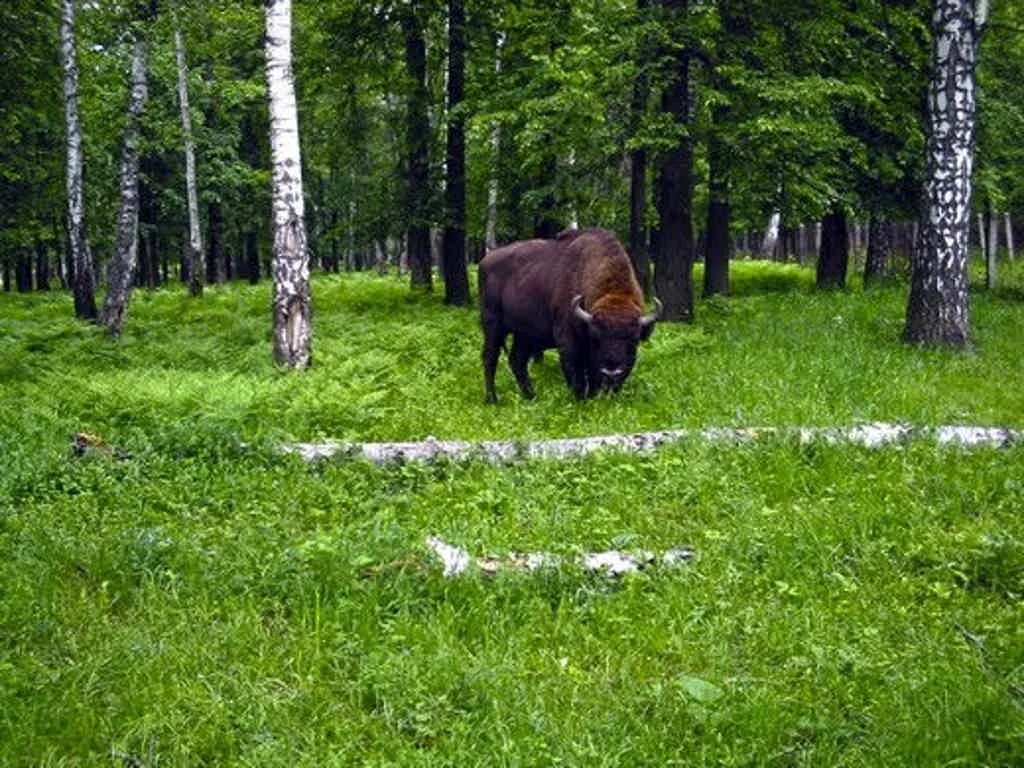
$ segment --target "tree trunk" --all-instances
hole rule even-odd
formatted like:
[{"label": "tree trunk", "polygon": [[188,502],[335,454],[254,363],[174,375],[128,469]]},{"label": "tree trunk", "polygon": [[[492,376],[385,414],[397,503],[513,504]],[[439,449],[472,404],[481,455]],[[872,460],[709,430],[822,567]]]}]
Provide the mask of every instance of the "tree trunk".
[{"label": "tree trunk", "polygon": [[[645,294],[650,293],[650,274],[647,235],[647,153],[645,147],[639,146],[630,151],[630,219],[629,254],[638,280]],[[632,125],[634,136],[640,129],[643,117],[646,111],[649,92],[649,80],[646,72],[647,58],[646,51],[641,50],[637,57],[638,75],[634,78],[631,107]],[[649,6],[649,0],[637,0],[637,10],[643,16]]]},{"label": "tree trunk", "polygon": [[3,292],[7,293],[10,292],[12,285],[12,279],[11,264],[9,259],[3,259],[2,268],[2,282]]},{"label": "tree trunk", "polygon": [[76,0],[63,0],[61,19],[61,58],[64,77],[64,88],[67,162],[66,173],[70,258],[73,264],[73,288],[75,313],[78,318],[95,320],[97,316],[93,263],[86,233],[83,175],[83,142],[78,110],[78,73],[75,44],[75,30]]},{"label": "tree trunk", "polygon": [[291,57],[291,0],[266,0],[266,70],[270,108],[270,135],[272,170],[273,221],[274,226],[272,271],[274,280],[273,307],[274,356],[279,364],[292,368],[304,368],[309,365],[311,353],[311,312],[308,253],[305,228],[299,133]]},{"label": "tree trunk", "polygon": [[[729,183],[726,166],[727,148],[713,128],[708,143],[708,184],[709,196],[703,294],[706,297],[718,294],[725,294],[729,292],[730,221]],[[725,115],[721,108],[715,108],[713,116],[713,125],[718,126],[724,125]]]},{"label": "tree trunk", "polygon": [[15,271],[16,288],[19,293],[26,293],[31,292],[33,287],[32,270],[32,259],[29,252],[23,249],[18,251],[16,258]]},{"label": "tree trunk", "polygon": [[401,16],[405,42],[405,58],[410,85],[407,109],[408,178],[407,203],[408,226],[407,231],[408,253],[412,287],[432,290],[432,280],[430,243],[429,178],[429,153],[430,131],[428,108],[426,51],[419,0],[410,0],[409,6]]},{"label": "tree trunk", "polygon": [[979,211],[976,216],[977,224],[978,244],[983,258],[987,257],[987,241],[985,223],[985,217],[984,213]]},{"label": "tree trunk", "polygon": [[132,290],[137,259],[139,214],[139,159],[138,148],[141,117],[147,96],[147,46],[141,22],[136,22],[131,74],[132,85],[127,113],[120,172],[120,203],[115,253],[108,270],[108,290],[103,312],[103,322],[114,337],[120,336]]},{"label": "tree trunk", "polygon": [[837,207],[822,220],[822,239],[817,268],[817,287],[823,289],[844,288],[849,257],[849,236],[845,212],[841,208]]},{"label": "tree trunk", "polygon": [[882,281],[886,277],[892,245],[891,240],[891,230],[889,222],[876,216],[872,216],[869,222],[867,252],[865,263],[864,285],[868,286]]},{"label": "tree trunk", "polygon": [[1003,214],[1005,231],[1005,236],[1007,247],[1007,252],[1008,258],[1011,262],[1015,258],[1012,221],[1009,212]]},{"label": "tree trunk", "polygon": [[176,25],[174,30],[179,102],[186,164],[186,185],[189,225],[189,236],[187,252],[189,279],[189,294],[196,297],[202,295],[204,274],[203,261],[203,251],[199,213],[195,163],[195,152],[191,126],[188,90],[188,76],[183,39],[180,28]]},{"label": "tree trunk", "polygon": [[558,173],[558,166],[557,159],[547,146],[550,142],[546,139],[541,144],[546,154],[542,161],[538,186],[547,187],[548,190],[541,199],[534,226],[534,237],[550,239],[555,237],[563,228],[557,215],[557,203],[554,192],[553,185]]},{"label": "tree trunk", "polygon": [[998,231],[998,217],[994,210],[990,208],[987,213],[988,225],[988,234],[985,253],[986,259],[986,288],[989,290],[994,290],[997,284],[997,255],[999,234]]},{"label": "tree trunk", "polygon": [[225,284],[227,278],[227,265],[224,248],[224,224],[223,209],[219,200],[208,203],[209,233],[209,247],[207,263],[207,283]]},{"label": "tree trunk", "polygon": [[[499,162],[501,142],[501,123],[496,121],[491,134],[492,164],[488,188],[486,228],[486,250],[492,250],[497,248],[497,228],[499,185]],[[502,67],[502,53],[505,37],[499,30],[495,44],[495,71],[496,79],[500,78]]]},{"label": "tree trunk", "polygon": [[246,275],[250,284],[258,284],[261,274],[261,262],[259,252],[258,236],[256,231],[252,230],[248,230],[244,236],[244,262],[246,266]]},{"label": "tree trunk", "polygon": [[445,283],[445,304],[463,306],[470,304],[470,296],[465,251],[466,235],[465,227],[466,213],[465,149],[464,118],[461,108],[464,94],[464,81],[466,34],[463,0],[448,0],[449,41],[448,62],[448,120],[445,199],[446,197],[446,220],[443,238],[443,271]]},{"label": "tree trunk", "polygon": [[[692,207],[693,183],[693,161],[692,142],[688,132],[675,147],[663,154],[659,167],[657,200],[659,220],[659,231],[655,278],[656,293],[663,303],[663,318],[669,321],[693,321],[692,262],[693,258]],[[662,94],[662,111],[669,114],[679,124],[688,125],[691,117],[689,70],[689,52],[679,49],[671,63],[672,72]],[[686,13],[688,0],[662,0],[664,7],[674,19],[679,19]]]},{"label": "tree trunk", "polygon": [[35,266],[36,274],[36,290],[41,291],[50,291],[50,276],[49,249],[47,245],[44,241],[40,240],[36,244],[36,262]]},{"label": "tree trunk", "polygon": [[761,242],[760,251],[760,258],[768,260],[773,260],[779,236],[781,223],[781,211],[773,211]]},{"label": "tree trunk", "polygon": [[975,121],[974,73],[979,33],[984,24],[988,5],[987,0],[934,0],[932,68],[928,92],[927,148],[921,224],[912,264],[911,286],[904,337],[909,342],[963,346],[970,340],[967,293],[968,242],[971,198]]}]

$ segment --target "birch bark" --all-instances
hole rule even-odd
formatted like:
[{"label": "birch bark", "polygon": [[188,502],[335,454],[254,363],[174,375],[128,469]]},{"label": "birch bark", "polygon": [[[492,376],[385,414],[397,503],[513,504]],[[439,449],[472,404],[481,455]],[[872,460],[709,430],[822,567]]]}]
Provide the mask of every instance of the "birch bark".
[{"label": "birch bark", "polygon": [[274,285],[272,301],[274,356],[279,364],[292,368],[307,368],[311,357],[311,311],[308,252],[304,219],[304,207],[298,121],[291,57],[291,0],[265,0],[266,24],[265,49],[270,115],[270,134],[272,173],[273,241],[272,271]]},{"label": "birch bark", "polygon": [[983,0],[935,0],[932,22],[933,37],[930,79],[927,98],[927,126],[926,167],[921,209],[922,217],[911,265],[911,285],[904,338],[911,343],[938,344],[959,347],[967,344],[970,337],[967,294],[967,272],[975,129],[975,67],[979,34],[986,20],[988,3]]},{"label": "birch bark", "polygon": [[1013,227],[1010,213],[1003,213],[1008,258],[1012,261],[1015,258],[1013,236]]},{"label": "birch bark", "polygon": [[[499,189],[498,165],[501,142],[501,122],[496,122],[491,131],[492,167],[491,174],[488,185],[487,211],[485,245],[487,251],[497,248],[497,224]],[[495,71],[496,81],[500,79],[502,68],[502,56],[505,39],[504,34],[499,31],[497,35],[495,46]]]},{"label": "birch bark", "polygon": [[69,277],[73,287],[75,314],[79,319],[97,319],[93,261],[86,234],[83,176],[83,141],[78,109],[78,72],[75,43],[76,0],[63,0],[61,12],[61,62],[64,75],[64,89],[67,164],[66,171],[69,241],[72,268]]},{"label": "birch bark", "polygon": [[205,271],[198,202],[195,162],[195,151],[191,125],[188,90],[188,75],[183,38],[180,28],[176,26],[174,31],[179,100],[186,165],[186,185],[189,225],[188,259],[189,271],[189,291],[191,296],[198,296],[202,294]]},{"label": "birch bark", "polygon": [[771,215],[763,237],[761,243],[760,250],[761,258],[769,260],[773,259],[773,255],[778,241],[781,223],[781,212],[775,210]]},{"label": "birch bark", "polygon": [[131,86],[120,168],[120,203],[117,221],[116,249],[108,270],[108,290],[103,311],[103,323],[115,338],[121,335],[134,282],[133,278],[137,263],[140,197],[139,192],[139,143],[140,121],[148,93],[146,72],[147,66],[147,44],[141,22],[136,22],[131,69]]}]

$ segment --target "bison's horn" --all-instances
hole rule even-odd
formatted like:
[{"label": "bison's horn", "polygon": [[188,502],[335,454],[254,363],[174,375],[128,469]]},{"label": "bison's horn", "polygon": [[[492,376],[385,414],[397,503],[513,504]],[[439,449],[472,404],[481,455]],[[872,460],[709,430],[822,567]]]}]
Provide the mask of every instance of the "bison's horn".
[{"label": "bison's horn", "polygon": [[593,320],[593,316],[581,307],[583,299],[583,295],[576,295],[573,299],[571,305],[571,310],[574,315],[589,325]]},{"label": "bison's horn", "polygon": [[661,318],[663,310],[663,306],[661,301],[656,296],[653,300],[655,307],[655,312],[645,315],[640,318],[640,323],[643,328],[651,325]]}]

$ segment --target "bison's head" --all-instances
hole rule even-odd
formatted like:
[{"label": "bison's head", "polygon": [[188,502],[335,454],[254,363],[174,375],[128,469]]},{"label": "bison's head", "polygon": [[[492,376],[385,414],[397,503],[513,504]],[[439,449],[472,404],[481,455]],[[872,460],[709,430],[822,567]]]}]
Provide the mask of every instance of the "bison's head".
[{"label": "bison's head", "polygon": [[571,306],[572,312],[587,328],[589,344],[587,359],[590,388],[592,392],[601,389],[618,391],[634,367],[638,343],[649,338],[662,311],[661,301],[654,299],[655,312],[644,315],[634,311],[603,311],[599,309],[592,314],[581,307],[583,297],[578,295],[574,298]]}]

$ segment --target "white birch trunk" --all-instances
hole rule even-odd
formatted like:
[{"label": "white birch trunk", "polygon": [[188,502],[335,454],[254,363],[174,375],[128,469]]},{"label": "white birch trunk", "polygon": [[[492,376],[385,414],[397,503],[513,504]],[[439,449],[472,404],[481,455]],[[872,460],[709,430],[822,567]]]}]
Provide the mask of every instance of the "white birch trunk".
[{"label": "white birch trunk", "polygon": [[[499,196],[498,166],[501,137],[501,124],[497,121],[493,126],[490,139],[492,154],[492,161],[491,174],[488,184],[487,210],[485,244],[487,251],[497,248],[497,238],[496,234]],[[500,78],[502,70],[502,54],[505,41],[504,33],[498,32],[496,43],[495,73],[496,79]]]},{"label": "white birch trunk", "polygon": [[273,256],[271,269],[274,282],[272,305],[275,359],[284,366],[303,369],[310,364],[311,318],[309,268],[305,227],[298,120],[291,60],[291,0],[266,0],[266,71],[269,98],[273,212]]},{"label": "white birch trunk", "polygon": [[195,162],[195,151],[191,125],[187,80],[188,76],[183,39],[180,29],[176,24],[174,32],[178,80],[178,90],[186,166],[186,185],[189,227],[188,255],[190,295],[196,296],[201,295],[205,276],[204,256],[199,215]]},{"label": "white birch trunk", "polygon": [[1005,229],[1005,235],[1008,259],[1012,261],[1015,257],[1014,249],[1013,232],[1012,220],[1010,215],[1008,212],[1003,214]]},{"label": "white birch trunk", "polygon": [[140,121],[148,94],[147,77],[147,43],[140,22],[136,22],[131,71],[131,88],[128,106],[120,171],[120,203],[117,221],[116,250],[108,270],[108,289],[103,312],[103,321],[113,336],[120,336],[132,291],[138,251],[139,207],[139,149]]},{"label": "white birch trunk", "polygon": [[[578,212],[575,199],[572,199],[569,204],[568,229],[579,229]],[[567,159],[567,164],[572,186],[575,190],[575,167],[576,163],[575,148],[570,148]]]},{"label": "white birch trunk", "polygon": [[975,126],[975,66],[979,35],[987,14],[987,2],[971,0],[935,0],[932,24],[933,42],[927,104],[926,172],[922,200],[922,220],[912,265],[910,298],[908,304],[905,338],[910,342],[964,346],[970,338],[967,295],[967,274]]},{"label": "white birch trunk", "polygon": [[986,231],[985,229],[984,214],[980,212],[976,214],[979,245],[982,256],[986,259],[988,252]]},{"label": "white birch trunk", "polygon": [[78,109],[78,74],[75,41],[76,0],[63,0],[61,12],[61,39],[60,50],[64,81],[63,85],[65,106],[66,144],[67,165],[66,170],[66,185],[68,212],[69,242],[73,269],[73,288],[76,317],[93,320],[97,315],[95,300],[95,280],[93,264],[86,233],[83,177],[84,170],[82,133]]},{"label": "white birch trunk", "polygon": [[761,257],[765,259],[771,259],[773,255],[778,239],[781,221],[781,212],[775,210],[771,215],[761,245]]}]

